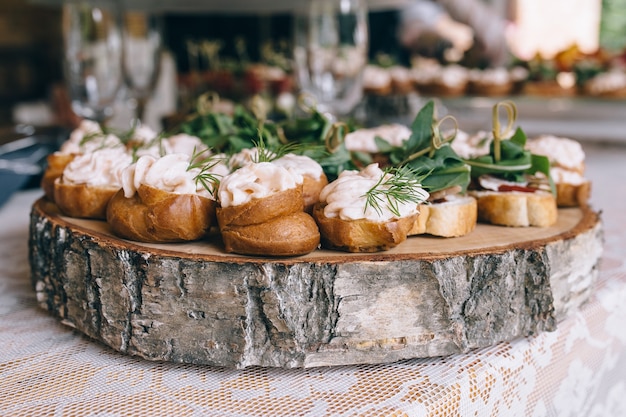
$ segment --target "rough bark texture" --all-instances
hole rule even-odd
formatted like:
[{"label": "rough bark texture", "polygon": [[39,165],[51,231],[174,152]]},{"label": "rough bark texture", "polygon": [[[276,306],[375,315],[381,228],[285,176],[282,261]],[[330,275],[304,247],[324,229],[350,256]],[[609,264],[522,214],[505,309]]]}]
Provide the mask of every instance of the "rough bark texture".
[{"label": "rough bark texture", "polygon": [[123,353],[156,360],[242,368],[255,365],[287,368],[389,362],[407,358],[449,355],[540,332],[554,330],[558,321],[579,307],[587,299],[595,281],[602,245],[602,231],[598,215],[589,210],[572,230],[534,244],[524,243],[504,248],[455,252],[449,255],[386,257],[383,253],[371,257],[271,259],[204,256],[171,250],[151,249],[77,227],[46,208],[50,205],[39,201],[31,212],[30,257],[33,284],[40,304],[69,325]]}]

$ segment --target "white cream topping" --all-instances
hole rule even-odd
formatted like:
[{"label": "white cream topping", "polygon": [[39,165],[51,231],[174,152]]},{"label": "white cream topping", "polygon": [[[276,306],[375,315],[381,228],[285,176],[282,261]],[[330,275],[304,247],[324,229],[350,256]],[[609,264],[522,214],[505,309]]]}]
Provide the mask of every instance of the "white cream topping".
[{"label": "white cream topping", "polygon": [[417,83],[424,84],[434,83],[452,87],[461,86],[467,82],[469,78],[469,70],[466,68],[456,64],[443,66],[436,64],[431,64],[411,69],[411,74],[413,78]]},{"label": "white cream topping", "polygon": [[547,156],[551,163],[565,168],[576,169],[580,168],[584,163],[585,157],[585,153],[581,145],[578,141],[568,138],[549,135],[542,135],[527,141],[526,147],[532,154]]},{"label": "white cream topping", "polygon": [[[256,147],[244,149],[237,153],[233,154],[230,158],[228,162],[228,166],[233,170],[235,170],[249,164],[258,162],[259,156],[259,149]],[[268,157],[272,158],[275,154],[267,150],[265,151]]]},{"label": "white cream topping", "polygon": [[558,167],[550,167],[550,175],[555,183],[566,184],[579,185],[585,182],[586,180],[583,175],[578,172],[565,169]]},{"label": "white cream topping", "polygon": [[469,74],[469,70],[465,68],[458,65],[449,65],[443,67],[438,77],[437,81],[447,86],[459,86],[465,84],[468,80]]},{"label": "white cream topping", "polygon": [[529,74],[529,70],[521,66],[516,66],[512,68],[511,68],[509,72],[511,80],[515,82],[525,81],[528,78]]},{"label": "white cream topping", "polygon": [[[319,163],[308,156],[292,154],[287,154],[271,162],[274,164],[283,167],[295,175],[300,177],[305,176],[309,177],[315,180],[317,180],[323,176],[323,169]],[[303,180],[299,180],[300,183]]]},{"label": "white cream topping", "polygon": [[148,155],[155,158],[159,158],[163,155],[167,154],[172,153],[169,143],[164,139],[156,140],[149,143],[143,145],[135,149],[135,154],[137,158]]},{"label": "white cream topping", "polygon": [[157,134],[151,127],[144,125],[136,127],[130,141],[142,144],[148,144],[154,140],[157,136]]},{"label": "white cream topping", "polygon": [[102,134],[103,132],[100,125],[97,122],[85,119],[83,119],[80,123],[78,127],[71,132],[67,142],[76,143],[76,144],[80,143],[83,139],[85,135]]},{"label": "white cream topping", "polygon": [[401,146],[403,141],[408,140],[411,134],[411,130],[406,126],[399,124],[389,124],[371,128],[358,129],[347,134],[344,139],[344,144],[349,151],[357,151],[375,153],[379,151],[375,141],[375,137],[379,137],[383,139],[393,146]]},{"label": "white cream topping", "polygon": [[470,70],[469,75],[470,80],[478,83],[498,85],[503,85],[509,83],[511,80],[510,75],[507,69],[503,67],[498,67],[494,68],[489,68],[482,70]]},{"label": "white cream topping", "polygon": [[120,139],[116,136],[112,134],[105,134],[97,122],[87,120],[83,120],[78,127],[71,132],[69,138],[61,146],[58,152],[62,154],[78,154],[89,153],[101,149],[107,148],[122,147],[123,145]]},{"label": "white cream topping", "polygon": [[490,175],[481,175],[478,179],[479,183],[482,188],[486,190],[499,191],[500,186],[527,186],[529,182],[525,181],[517,182],[504,180],[504,179]]},{"label": "white cream topping", "polygon": [[182,133],[169,137],[166,141],[168,145],[169,151],[168,153],[183,153],[191,156],[194,152],[197,154],[202,152],[202,155],[207,157],[211,154],[207,151],[208,147],[198,137]]},{"label": "white cream topping", "polygon": [[222,207],[236,206],[247,203],[253,199],[263,198],[293,188],[302,183],[301,176],[299,182],[296,176],[285,168],[270,162],[249,163],[221,179],[218,191],[218,198]]},{"label": "white cream topping", "polygon": [[192,156],[195,150],[196,154],[201,153],[203,158],[209,157],[211,153],[207,151],[208,147],[197,137],[182,133],[167,138],[163,138],[159,140],[153,140],[136,149],[136,156],[139,157],[149,155],[159,159],[162,155],[178,153],[184,154]]},{"label": "white cream topping", "polygon": [[207,171],[216,176],[220,179],[230,174],[231,170],[227,164],[228,158],[225,154],[216,154],[211,157],[215,163]]},{"label": "white cream topping", "polygon": [[[320,201],[327,204],[324,208],[324,215],[329,218],[338,218],[344,220],[354,220],[365,219],[376,222],[384,222],[398,217],[383,202],[378,209],[366,204],[367,200],[366,193],[375,186],[384,187],[378,183],[385,174],[376,164],[371,164],[361,171],[351,170],[343,171],[336,180],[324,187],[320,194]],[[419,212],[416,202],[398,202],[398,210],[402,218]],[[424,202],[428,197],[428,193],[420,188],[424,195]]]},{"label": "white cream topping", "polygon": [[65,167],[62,179],[64,183],[75,184],[83,184],[91,186],[112,187],[121,187],[122,183],[122,171],[132,163],[132,157],[122,148],[106,148],[85,154],[78,155]]},{"label": "white cream topping", "polygon": [[626,72],[614,70],[599,74],[588,81],[587,86],[589,90],[592,94],[600,94],[622,89],[622,88],[626,88]]},{"label": "white cream topping", "polygon": [[489,154],[490,146],[492,140],[492,136],[491,132],[481,131],[471,135],[466,132],[459,130],[451,144],[452,149],[456,152],[458,156],[464,159],[470,159]]},{"label": "white cream topping", "polygon": [[400,83],[407,83],[412,81],[411,73],[409,69],[405,67],[397,65],[390,67],[388,71],[389,71],[392,81]]},{"label": "white cream topping", "polygon": [[427,83],[431,82],[437,78],[439,73],[442,71],[442,67],[436,60],[428,59],[417,59],[414,63],[410,71],[412,79],[419,83]]},{"label": "white cream topping", "polygon": [[363,77],[363,83],[365,88],[369,88],[373,89],[384,88],[390,84],[391,80],[391,75],[388,71],[381,67],[373,65],[367,65],[364,70]]},{"label": "white cream topping", "polygon": [[125,195],[128,199],[133,196],[137,190],[142,184],[154,187],[167,192],[178,194],[197,194],[208,198],[212,198],[209,192],[201,184],[196,182],[196,177],[200,172],[199,168],[189,169],[190,160],[190,156],[182,153],[174,153],[158,158],[148,155],[140,157],[136,162],[125,169],[122,176],[122,183]]}]

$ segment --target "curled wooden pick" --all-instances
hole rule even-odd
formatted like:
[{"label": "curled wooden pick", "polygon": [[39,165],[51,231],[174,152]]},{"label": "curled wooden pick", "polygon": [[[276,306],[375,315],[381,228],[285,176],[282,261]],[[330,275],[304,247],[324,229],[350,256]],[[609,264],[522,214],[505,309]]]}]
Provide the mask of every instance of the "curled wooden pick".
[{"label": "curled wooden pick", "polygon": [[[495,162],[499,162],[501,158],[501,150],[500,141],[509,137],[513,129],[517,116],[517,109],[515,105],[512,101],[506,100],[495,104],[492,111],[492,131],[494,143],[494,156]],[[506,117],[506,124],[503,130],[500,121],[500,110],[502,107],[505,111]]]},{"label": "curled wooden pick", "polygon": [[343,122],[334,122],[330,127],[325,137],[325,144],[326,148],[330,153],[334,153],[341,145],[344,141],[345,136],[349,129],[348,125]]}]

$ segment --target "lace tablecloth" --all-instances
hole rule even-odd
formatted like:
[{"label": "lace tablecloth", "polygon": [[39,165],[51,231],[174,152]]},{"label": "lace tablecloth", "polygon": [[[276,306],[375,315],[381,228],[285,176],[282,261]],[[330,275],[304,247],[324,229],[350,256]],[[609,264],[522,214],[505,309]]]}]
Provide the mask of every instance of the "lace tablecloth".
[{"label": "lace tablecloth", "polygon": [[30,205],[42,192],[35,190],[16,194],[0,212],[0,416],[99,416],[373,416],[555,416],[626,417],[626,235],[626,147],[605,148],[599,145],[587,145],[587,175],[594,183],[592,206],[601,212],[605,230],[605,247],[598,284],[591,299],[577,312],[559,324],[557,331],[498,345],[466,354],[440,358],[407,360],[392,364],[290,370],[259,368],[232,370],[202,366],[157,363],[122,355],[72,330],[38,307],[29,277],[27,238]]}]

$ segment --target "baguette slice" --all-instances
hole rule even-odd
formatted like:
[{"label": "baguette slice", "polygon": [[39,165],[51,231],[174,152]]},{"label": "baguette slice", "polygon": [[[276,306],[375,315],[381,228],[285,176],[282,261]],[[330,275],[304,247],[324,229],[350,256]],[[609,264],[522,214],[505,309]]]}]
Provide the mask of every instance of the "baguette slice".
[{"label": "baguette slice", "polygon": [[478,221],[504,226],[521,227],[533,226],[542,227],[547,227],[553,225],[557,219],[557,206],[556,199],[551,193],[539,191],[531,193],[514,191],[508,192],[486,191],[471,191],[470,194],[477,199],[478,207]]},{"label": "baguette slice", "polygon": [[583,207],[587,206],[591,191],[591,181],[586,180],[579,184],[556,183],[557,203],[558,207]]},{"label": "baguette slice", "polygon": [[319,230],[311,215],[302,211],[298,211],[290,214],[277,217],[269,221],[245,226],[226,227],[221,229],[221,234],[226,252],[248,255],[277,256],[297,256],[306,254],[313,251],[319,246],[320,240]]},{"label": "baguette slice", "polygon": [[102,186],[92,186],[84,184],[72,184],[63,182],[61,177],[54,180],[53,200],[64,215],[76,218],[83,218],[103,220],[106,219],[106,214],[107,206],[112,197],[117,193],[120,187]]},{"label": "baguette slice", "polygon": [[473,231],[475,228],[477,220],[477,201],[474,197],[468,196],[453,196],[447,201],[439,203],[424,204],[420,205],[420,213],[417,219],[409,233],[409,236],[423,234],[428,234],[443,237],[454,237],[463,236]]},{"label": "baguette slice", "polygon": [[178,194],[165,191],[142,184],[132,198],[125,198],[123,190],[119,190],[112,198],[107,208],[106,215],[107,222],[115,234],[123,238],[142,242],[155,243],[163,243],[191,241],[199,239],[206,235],[215,221],[215,201],[211,199],[195,194]]},{"label": "baguette slice", "polygon": [[375,252],[387,250],[396,246],[406,240],[409,232],[416,221],[419,214],[409,216],[382,222],[375,222],[367,219],[353,220],[345,220],[337,218],[329,218],[324,215],[324,207],[323,203],[317,203],[313,210],[313,216],[319,227],[323,245],[329,248],[351,252]]}]

